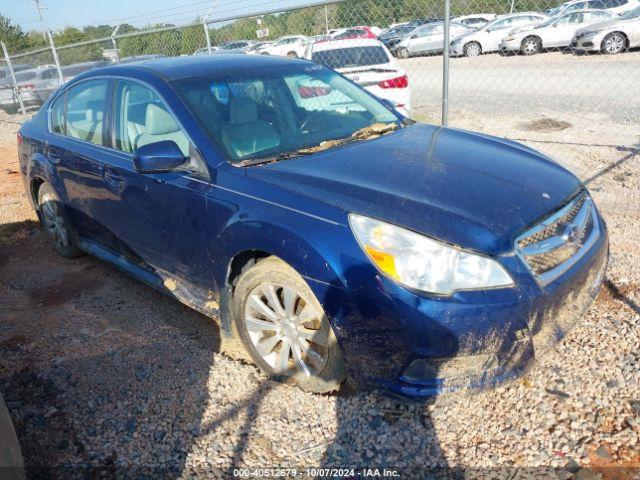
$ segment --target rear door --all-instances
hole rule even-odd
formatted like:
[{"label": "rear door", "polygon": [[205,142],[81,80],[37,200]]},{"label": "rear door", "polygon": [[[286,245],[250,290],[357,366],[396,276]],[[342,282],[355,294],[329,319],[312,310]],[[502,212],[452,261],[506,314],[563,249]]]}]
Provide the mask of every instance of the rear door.
[{"label": "rear door", "polygon": [[109,79],[92,79],[80,83],[68,89],[56,99],[51,108],[51,122],[45,145],[45,156],[54,166],[62,183],[64,194],[76,227],[80,236],[108,247],[113,247],[115,240],[106,223],[106,215],[116,198],[104,187],[104,162],[112,154],[106,146],[106,131],[107,99],[110,93],[111,83]]}]

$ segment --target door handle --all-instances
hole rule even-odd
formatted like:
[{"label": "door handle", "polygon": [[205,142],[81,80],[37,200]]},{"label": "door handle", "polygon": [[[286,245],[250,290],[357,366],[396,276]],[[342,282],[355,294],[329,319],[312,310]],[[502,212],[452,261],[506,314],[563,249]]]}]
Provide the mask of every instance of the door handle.
[{"label": "door handle", "polygon": [[123,178],[118,172],[108,167],[103,170],[103,177],[106,182],[111,185],[115,187],[121,187],[123,183]]}]

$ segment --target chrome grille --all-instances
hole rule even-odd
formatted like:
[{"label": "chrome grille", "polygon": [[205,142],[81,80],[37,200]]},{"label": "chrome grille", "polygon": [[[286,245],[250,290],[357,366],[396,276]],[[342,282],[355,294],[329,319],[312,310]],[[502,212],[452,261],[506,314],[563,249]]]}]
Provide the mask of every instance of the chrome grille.
[{"label": "chrome grille", "polygon": [[558,276],[567,268],[576,261],[595,239],[597,218],[593,204],[587,193],[583,192],[563,208],[521,236],[516,241],[516,251],[541,283],[546,284]]}]

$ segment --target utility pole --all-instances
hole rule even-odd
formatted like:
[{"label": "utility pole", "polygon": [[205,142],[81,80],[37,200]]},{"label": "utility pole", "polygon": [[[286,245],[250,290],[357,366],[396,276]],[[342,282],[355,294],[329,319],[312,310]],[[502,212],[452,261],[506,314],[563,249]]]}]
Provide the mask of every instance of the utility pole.
[{"label": "utility pole", "polygon": [[47,26],[43,16],[42,11],[44,9],[46,9],[46,7],[42,7],[41,3],[40,5],[40,0],[33,0],[34,4],[35,7],[38,13],[40,21],[44,29],[42,33],[43,35],[43,39],[46,43],[47,39],[47,36],[48,26]]}]

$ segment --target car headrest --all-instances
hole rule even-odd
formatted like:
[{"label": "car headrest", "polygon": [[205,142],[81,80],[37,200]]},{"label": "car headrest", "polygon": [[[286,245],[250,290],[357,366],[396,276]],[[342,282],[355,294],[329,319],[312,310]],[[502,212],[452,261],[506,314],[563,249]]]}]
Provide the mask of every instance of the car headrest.
[{"label": "car headrest", "polygon": [[153,135],[162,135],[175,132],[180,130],[179,126],[172,116],[166,111],[160,107],[154,104],[149,104],[146,109],[145,126],[146,133]]},{"label": "car headrest", "polygon": [[236,97],[230,99],[230,120],[232,124],[244,124],[253,122],[258,119],[258,110],[257,103],[253,100],[249,98],[234,98]]}]

